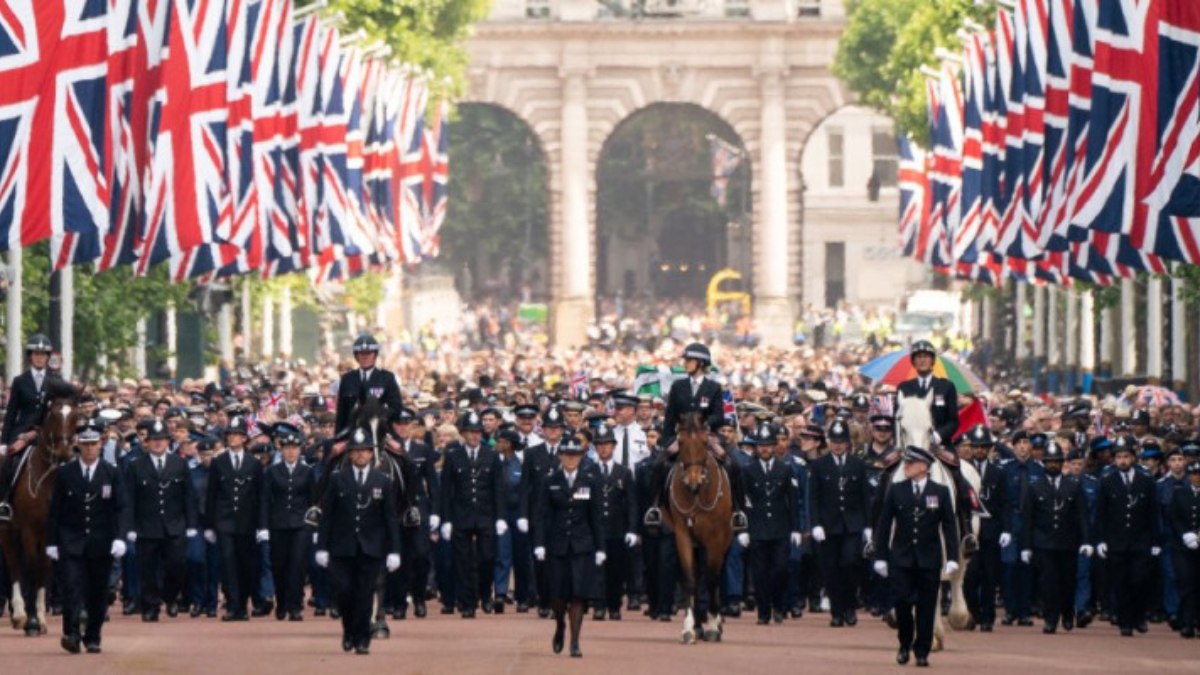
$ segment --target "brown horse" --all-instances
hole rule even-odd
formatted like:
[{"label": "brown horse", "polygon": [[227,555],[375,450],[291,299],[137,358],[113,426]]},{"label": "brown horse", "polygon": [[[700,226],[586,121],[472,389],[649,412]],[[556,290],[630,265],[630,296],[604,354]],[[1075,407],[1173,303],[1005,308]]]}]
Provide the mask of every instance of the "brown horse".
[{"label": "brown horse", "polygon": [[59,466],[73,458],[73,438],[78,414],[65,401],[57,400],[51,406],[37,435],[35,445],[26,451],[28,457],[18,471],[11,495],[14,515],[12,521],[0,529],[0,537],[9,576],[13,583],[11,621],[15,630],[23,630],[28,637],[47,633],[45,590],[51,574],[51,561],[46,555],[49,509]]},{"label": "brown horse", "polygon": [[[684,580],[687,606],[682,634],[683,644],[694,644],[696,640],[695,615],[701,614],[700,638],[706,641],[721,641],[723,619],[719,611],[719,587],[725,559],[733,538],[731,485],[727,474],[711,454],[707,427],[699,414],[691,413],[684,417],[678,437],[678,458],[668,480],[669,507],[663,523],[674,530],[679,562]],[[700,608],[697,602],[697,587],[707,590],[706,604]]]}]

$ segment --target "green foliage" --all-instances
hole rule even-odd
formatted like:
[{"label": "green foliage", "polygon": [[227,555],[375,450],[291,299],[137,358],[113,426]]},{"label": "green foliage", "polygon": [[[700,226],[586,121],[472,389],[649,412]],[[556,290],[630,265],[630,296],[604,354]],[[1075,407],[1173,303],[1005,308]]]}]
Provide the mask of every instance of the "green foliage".
[{"label": "green foliage", "polygon": [[350,280],[345,283],[343,303],[359,315],[367,318],[369,322],[373,322],[375,318],[375,310],[383,301],[385,293],[384,288],[383,275],[370,273]]}]

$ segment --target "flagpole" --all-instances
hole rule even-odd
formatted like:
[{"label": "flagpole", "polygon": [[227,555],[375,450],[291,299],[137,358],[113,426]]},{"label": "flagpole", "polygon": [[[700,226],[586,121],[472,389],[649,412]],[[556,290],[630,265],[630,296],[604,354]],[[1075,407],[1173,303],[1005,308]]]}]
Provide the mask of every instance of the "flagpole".
[{"label": "flagpole", "polygon": [[6,300],[6,349],[7,353],[6,366],[7,381],[11,381],[21,373],[23,368],[22,331],[22,314],[23,292],[22,274],[23,266],[23,250],[18,243],[10,248],[7,258],[9,283]]}]

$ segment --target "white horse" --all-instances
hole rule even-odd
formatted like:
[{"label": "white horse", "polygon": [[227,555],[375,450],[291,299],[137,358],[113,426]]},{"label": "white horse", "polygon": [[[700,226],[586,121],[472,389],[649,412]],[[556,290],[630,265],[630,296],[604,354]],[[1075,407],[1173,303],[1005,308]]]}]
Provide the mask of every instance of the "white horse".
[{"label": "white horse", "polygon": [[[915,446],[935,450],[929,446],[933,429],[931,402],[933,394],[931,390],[925,397],[907,397],[897,392],[896,415],[897,440],[900,448]],[[951,583],[951,606],[946,620],[955,630],[971,629],[973,621],[966,604],[963,588],[963,581],[968,560],[974,551],[974,545],[967,543],[976,541],[979,533],[979,516],[973,513],[967,518],[958,517],[959,524],[968,523],[969,532],[960,534],[958,569],[953,575],[944,576],[943,580]],[[950,469],[939,459],[929,470],[929,479],[948,488],[956,516],[959,516],[957,487]],[[932,650],[939,651],[943,648],[945,631],[940,611],[941,595],[939,591]],[[978,493],[981,482],[978,473],[969,462],[959,462],[959,469],[963,478]]]}]

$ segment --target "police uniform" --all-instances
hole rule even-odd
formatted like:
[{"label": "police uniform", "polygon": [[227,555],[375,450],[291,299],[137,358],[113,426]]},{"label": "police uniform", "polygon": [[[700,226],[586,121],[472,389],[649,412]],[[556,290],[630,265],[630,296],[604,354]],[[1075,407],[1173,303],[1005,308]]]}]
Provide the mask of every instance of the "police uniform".
[{"label": "police uniform", "polygon": [[[558,467],[557,444],[551,445],[547,439],[544,442],[525,449],[521,474],[519,516],[531,530],[537,526],[538,521],[531,512],[534,506],[542,483],[552,470]],[[534,560],[534,577],[538,598],[538,615],[546,619],[550,615],[548,585],[548,579],[544,562]],[[561,410],[553,406],[543,416],[543,428],[555,427],[560,429],[566,427]]]},{"label": "police uniform", "polygon": [[[799,544],[801,527],[798,521],[792,471],[785,462],[774,457],[773,453],[766,461],[757,457],[749,461],[745,471],[746,495],[746,510],[748,519],[749,551],[750,564],[755,587],[755,596],[759,625],[766,625],[773,617],[776,623],[782,622],[785,610],[785,598],[790,544]],[[756,445],[774,446],[777,441],[775,433],[768,422],[759,425],[753,437]]]},{"label": "police uniform", "polygon": [[[77,458],[59,470],[50,504],[47,532],[48,554],[58,561],[64,632],[61,644],[68,652],[77,653],[80,649],[80,611],[85,610],[88,616],[81,640],[89,653],[100,652],[101,631],[107,616],[108,578],[113,566],[113,558],[123,556],[125,551],[123,535],[130,527],[123,477],[118,468],[100,459],[89,467]],[[97,421],[89,421],[78,431],[79,442],[99,442],[101,433]]]},{"label": "police uniform", "polygon": [[[289,465],[282,460],[266,468],[263,475],[258,526],[258,536],[269,533],[271,571],[276,589],[277,604],[275,610],[276,618],[282,620],[285,616],[292,621],[302,621],[305,575],[308,562],[312,531],[305,521],[305,514],[314,503],[316,482],[314,470],[298,458],[295,464]],[[280,445],[302,445],[303,437],[299,430],[282,422],[275,427],[276,442]]]},{"label": "police uniform", "polygon": [[1178,584],[1180,603],[1178,621],[1181,637],[1194,638],[1200,625],[1198,613],[1200,606],[1200,540],[1200,487],[1195,487],[1191,480],[1193,476],[1200,475],[1200,462],[1191,462],[1187,469],[1189,484],[1173,492],[1169,512],[1169,519],[1175,534],[1170,547],[1174,562],[1174,569]]},{"label": "police uniform", "polygon": [[[205,514],[207,519],[205,536],[210,542],[214,540],[219,544],[224,591],[226,599],[226,613],[221,620],[248,620],[247,603],[255,591],[260,567],[256,530],[260,518],[259,505],[263,473],[262,462],[243,446],[235,463],[235,451],[231,448],[212,461],[208,481]],[[239,434],[248,435],[247,423],[243,417],[237,416],[232,419],[224,435]]]},{"label": "police uniform", "polygon": [[[996,610],[996,593],[1001,577],[1001,555],[1003,546],[1011,541],[1012,510],[1008,505],[1002,466],[997,462],[987,458],[981,460],[970,460],[980,478],[979,498],[987,517],[980,517],[979,550],[971,557],[963,580],[964,590],[969,611],[984,633],[991,631],[995,622]],[[968,431],[966,436],[967,442],[973,446],[992,448],[995,440],[986,425],[978,424]]]},{"label": "police uniform", "polygon": [[[428,532],[440,526],[440,522],[435,519],[440,496],[437,473],[438,452],[425,443],[410,438],[402,442],[407,464],[411,466],[413,499],[418,511],[420,522],[415,526],[402,527],[403,547],[405,553],[399,573],[402,585],[393,614],[394,618],[403,619],[407,610],[407,596],[412,595],[415,617],[422,618],[427,617],[426,598],[429,574],[431,566],[431,548]],[[413,411],[406,409],[401,416],[411,423],[416,417]]]},{"label": "police uniform", "polygon": [[[1061,475],[1061,467],[1052,473],[1048,468],[1046,476],[1030,483],[1023,502],[1022,562],[1028,564],[1031,556],[1037,574],[1046,634],[1055,632],[1060,616],[1065,630],[1074,628],[1074,602],[1077,568],[1077,556],[1081,553],[1090,554],[1086,501],[1077,478]],[[1065,457],[1058,443],[1049,442],[1043,459],[1045,463],[1062,463]]]},{"label": "police uniform", "polygon": [[[934,430],[937,436],[937,445],[949,444],[958,428],[958,410],[956,389],[950,380],[930,374],[925,376],[918,376],[902,382],[897,386],[898,394],[906,398],[922,398],[929,397]],[[910,359],[920,354],[928,354],[937,359],[936,351],[931,343],[925,340],[919,340],[913,344],[910,353]]]},{"label": "police uniform", "polygon": [[[878,518],[887,484],[891,481],[894,472],[899,463],[901,453],[891,440],[879,449],[873,439],[862,447],[861,456],[866,467],[866,475],[869,492],[868,523],[875,523]],[[864,589],[865,603],[873,616],[880,616],[891,611],[890,586],[885,580],[867,570],[864,575]],[[894,420],[889,414],[877,413],[869,416],[870,426],[877,429],[885,429],[890,432],[894,432]],[[868,556],[864,556],[863,565],[867,568],[872,564]]]},{"label": "police uniform", "polygon": [[[199,523],[198,501],[186,462],[176,454],[165,452],[160,457],[148,452],[129,464],[127,481],[132,519],[128,539],[136,544],[143,621],[157,621],[162,601],[166,601],[168,615],[174,617],[178,611],[178,602],[185,578],[187,537],[196,536]],[[155,419],[149,431],[148,440],[169,439],[169,432],[161,419]]]},{"label": "police uniform", "polygon": [[[614,620],[621,620],[622,598],[629,588],[631,580],[631,549],[637,540],[638,513],[636,487],[631,469],[623,466],[615,456],[607,462],[597,460],[595,467],[598,477],[596,498],[600,505],[607,558],[603,566],[603,599],[597,601],[593,618],[603,620],[607,609],[608,616]],[[598,429],[592,444],[616,443],[614,429],[603,423]]]},{"label": "police uniform", "polygon": [[[818,555],[832,612],[831,625],[857,624],[856,610],[858,587],[858,563],[862,555],[865,530],[869,529],[867,518],[870,496],[865,465],[861,459],[847,453],[839,457],[830,452],[809,465],[809,497],[813,506],[812,514],[813,538],[817,541]],[[829,439],[850,442],[849,429],[845,422],[835,419],[829,430]]]},{"label": "police uniform", "polygon": [[[379,400],[391,413],[400,411],[403,407],[402,397],[396,377],[392,372],[376,367],[367,370],[356,369],[343,373],[338,384],[335,428],[337,432],[344,432],[351,423],[351,414],[355,408],[369,397]],[[353,347],[354,354],[366,352],[379,353],[379,344],[371,335],[361,335],[356,340]]]},{"label": "police uniform", "polygon": [[[1006,613],[1003,625],[1011,625],[1015,622],[1022,626],[1032,626],[1032,596],[1033,576],[1032,567],[1019,562],[1019,544],[1015,539],[1002,549],[1002,562],[1004,566],[1005,578],[1003,586],[1003,597]],[[1010,515],[1009,532],[1020,532],[1024,528],[1020,508],[1025,490],[1032,480],[1044,476],[1044,467],[1031,458],[1023,461],[1015,458],[1003,462],[1005,504]],[[1028,439],[1028,432],[1018,431],[1011,437],[1014,445],[1022,439]]]},{"label": "police uniform", "polygon": [[640,548],[643,559],[645,586],[647,601],[646,613],[651,620],[670,621],[674,613],[677,561],[677,554],[673,533],[665,532],[662,528],[645,526],[643,520],[654,491],[652,487],[653,468],[663,450],[655,450],[638,464],[635,473],[639,510],[639,528],[642,544]]}]

